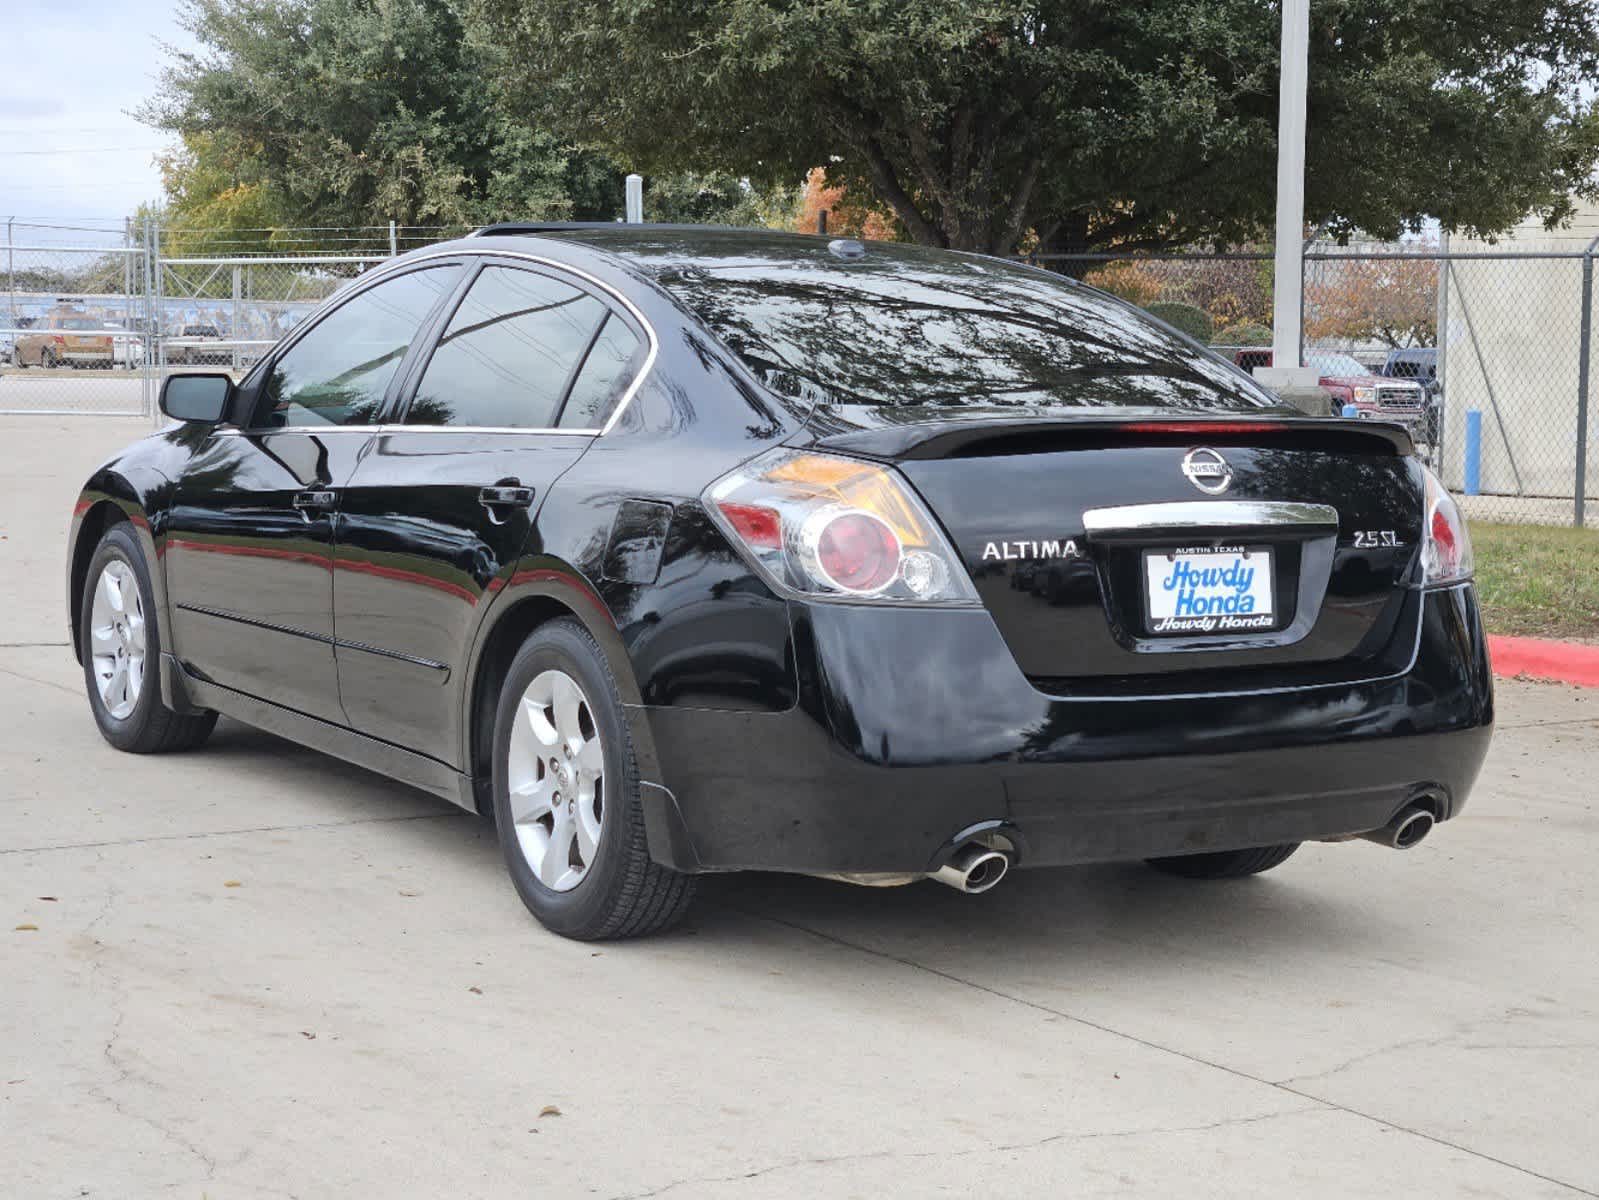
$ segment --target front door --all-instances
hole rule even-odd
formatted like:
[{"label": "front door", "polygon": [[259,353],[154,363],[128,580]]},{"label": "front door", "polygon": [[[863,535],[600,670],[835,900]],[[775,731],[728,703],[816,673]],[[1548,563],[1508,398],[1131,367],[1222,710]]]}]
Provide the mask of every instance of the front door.
[{"label": "front door", "polygon": [[342,703],[353,727],[463,768],[463,665],[488,604],[521,555],[538,549],[537,512],[553,484],[583,453],[630,376],[644,341],[636,329],[576,280],[490,261],[472,281],[428,358],[420,356],[410,374],[417,379],[399,427],[386,427],[345,488],[335,555],[334,596]]},{"label": "front door", "polygon": [[164,559],[172,611],[172,649],[187,668],[218,684],[327,721],[346,723],[338,698],[332,595],[332,547],[340,497],[395,389],[403,360],[423,324],[459,277],[459,264],[411,271],[355,292],[274,357],[241,393],[237,428],[220,428],[199,446],[179,481],[168,524]]}]

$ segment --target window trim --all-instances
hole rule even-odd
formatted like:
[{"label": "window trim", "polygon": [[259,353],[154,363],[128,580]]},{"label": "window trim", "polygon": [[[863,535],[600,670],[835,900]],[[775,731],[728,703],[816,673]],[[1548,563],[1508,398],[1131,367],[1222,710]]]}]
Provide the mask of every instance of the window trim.
[{"label": "window trim", "polygon": [[[601,429],[446,426],[427,426],[390,423],[356,426],[291,426],[252,429],[241,425],[216,431],[218,436],[266,436],[289,434],[318,436],[333,433],[397,434],[401,432],[539,434],[601,438],[613,429],[639,392],[659,357],[660,336],[638,306],[618,289],[581,269],[548,257],[521,251],[497,249],[490,252],[457,249],[409,256],[398,265],[375,267],[360,278],[359,286],[330,299],[328,307],[305,320],[249,372],[239,386],[241,391],[252,389],[291,347],[336,309],[366,289],[415,267],[455,259],[466,267],[463,279],[473,279],[484,263],[497,259],[532,262],[559,274],[579,278],[615,302],[611,307],[642,330],[648,350],[634,377]],[[429,319],[425,337],[431,353],[434,321]],[[401,372],[408,387],[410,367],[403,362]]]},{"label": "window trim", "polygon": [[[352,287],[329,298],[329,303],[289,333],[239,384],[239,392],[246,391],[253,410],[256,389],[264,383],[283,356],[330,317],[367,292],[381,284],[421,269],[427,269],[457,260],[464,269],[463,276],[472,276],[472,256],[455,253],[431,255],[427,264],[408,259],[404,269],[378,269],[359,276]],[[362,425],[292,426],[258,426],[240,422],[236,427],[239,433],[251,436],[288,432],[324,433],[343,430],[373,432],[383,427],[384,420],[392,414],[398,398],[397,385],[405,381],[414,355],[432,331],[439,309],[458,294],[459,280],[428,310],[386,389],[378,410],[380,421]]]},{"label": "window trim", "polygon": [[[642,313],[623,293],[577,267],[525,252],[496,250],[467,253],[469,269],[461,285],[429,322],[425,340],[425,351],[407,368],[400,393],[394,404],[393,422],[380,425],[379,432],[546,434],[598,438],[612,430],[652,369],[658,355],[658,339],[654,329]],[[565,383],[553,417],[558,423],[574,384],[606,319],[615,314],[636,334],[642,333],[647,352],[604,424],[598,429],[551,426],[434,425],[406,424],[404,419],[448,325],[482,272],[493,265],[548,276],[596,299],[605,310]],[[456,252],[421,257],[457,257]]]}]

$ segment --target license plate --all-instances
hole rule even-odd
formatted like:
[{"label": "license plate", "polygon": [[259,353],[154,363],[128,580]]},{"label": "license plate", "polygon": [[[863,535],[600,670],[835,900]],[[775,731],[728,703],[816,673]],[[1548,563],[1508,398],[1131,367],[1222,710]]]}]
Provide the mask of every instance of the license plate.
[{"label": "license plate", "polygon": [[1233,546],[1212,548],[1202,547],[1146,552],[1144,558],[1147,626],[1150,633],[1163,636],[1184,635],[1192,636],[1247,631],[1269,631],[1275,627],[1273,558],[1270,548]]}]

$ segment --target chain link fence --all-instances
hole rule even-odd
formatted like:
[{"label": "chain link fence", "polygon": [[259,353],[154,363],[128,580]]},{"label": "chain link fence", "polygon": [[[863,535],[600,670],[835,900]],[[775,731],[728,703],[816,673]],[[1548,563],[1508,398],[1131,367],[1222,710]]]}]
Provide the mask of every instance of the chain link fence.
[{"label": "chain link fence", "polygon": [[[1474,519],[1580,525],[1599,520],[1599,459],[1592,419],[1595,244],[1573,249],[1458,248],[1417,240],[1398,244],[1308,247],[1303,266],[1302,361],[1318,370],[1326,411],[1403,422]],[[353,229],[198,230],[144,225],[72,244],[73,230],[16,223],[0,248],[6,288],[0,326],[0,412],[153,414],[160,379],[170,371],[225,369],[240,375],[332,293],[373,265],[402,252],[465,234],[462,228],[381,226]],[[1038,255],[1032,261],[1122,296],[1176,326],[1246,370],[1271,364],[1273,263],[1269,248],[1221,254]]]},{"label": "chain link fence", "polygon": [[[1599,456],[1590,399],[1595,392],[1593,274],[1599,243],[1576,249],[1460,248],[1420,240],[1405,243],[1307,248],[1303,266],[1302,362],[1317,371],[1327,410],[1403,423],[1474,520],[1571,525],[1599,521]],[[1034,261],[1117,294],[1166,320],[1246,370],[1272,365],[1273,260],[1268,250],[1223,254],[1035,256]]]},{"label": "chain link fence", "polygon": [[149,411],[148,361],[151,348],[148,257],[126,229],[117,241],[100,230],[74,230],[10,222],[0,253],[1,286],[0,303],[0,411],[9,413],[135,415]]}]

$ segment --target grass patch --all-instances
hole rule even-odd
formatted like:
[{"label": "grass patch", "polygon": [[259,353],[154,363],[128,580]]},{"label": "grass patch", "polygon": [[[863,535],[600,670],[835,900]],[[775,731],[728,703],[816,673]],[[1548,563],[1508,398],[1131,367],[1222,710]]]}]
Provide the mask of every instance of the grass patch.
[{"label": "grass patch", "polygon": [[1599,530],[1471,522],[1470,532],[1475,552],[1477,590],[1488,630],[1493,633],[1591,641],[1599,641]]}]

